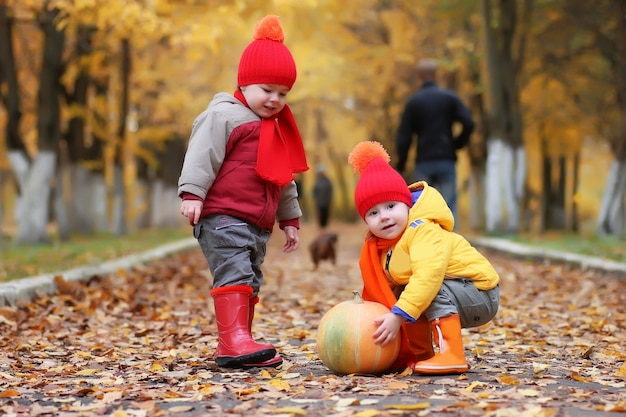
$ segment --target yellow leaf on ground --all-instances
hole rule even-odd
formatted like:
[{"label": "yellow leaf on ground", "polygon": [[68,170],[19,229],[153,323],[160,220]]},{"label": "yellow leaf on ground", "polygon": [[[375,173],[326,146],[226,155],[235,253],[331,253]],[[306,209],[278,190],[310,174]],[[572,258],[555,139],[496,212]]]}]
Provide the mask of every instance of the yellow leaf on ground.
[{"label": "yellow leaf on ground", "polygon": [[407,389],[409,388],[409,384],[403,381],[394,381],[390,383],[389,382],[388,388],[391,390],[398,390]]},{"label": "yellow leaf on ground", "polygon": [[98,369],[84,369],[75,373],[77,374],[75,375],[82,376],[91,376],[96,374],[100,372],[100,370]]},{"label": "yellow leaf on ground", "polygon": [[473,381],[466,389],[466,391],[471,392],[473,391],[473,389],[481,385],[483,385],[478,381]]},{"label": "yellow leaf on ground", "polygon": [[165,369],[161,363],[157,361],[152,364],[149,369],[153,372],[161,372],[165,370]]},{"label": "yellow leaf on ground", "polygon": [[387,409],[408,410],[412,410],[425,409],[430,407],[430,403],[426,402],[421,402],[423,403],[407,404],[394,404],[386,405],[385,408]]},{"label": "yellow leaf on ground", "polygon": [[282,408],[278,408],[271,411],[272,414],[275,414],[288,413],[292,415],[305,415],[307,414],[305,410],[301,408],[295,407],[280,407]]},{"label": "yellow leaf on ground", "polygon": [[260,391],[260,386],[253,386],[255,387],[245,388],[247,389],[237,390],[235,391],[237,395],[241,396],[242,395],[247,395]]},{"label": "yellow leaf on ground", "polygon": [[615,372],[615,376],[622,377],[626,377],[626,362],[623,362],[619,369]]},{"label": "yellow leaf on ground", "polygon": [[519,383],[519,379],[515,377],[504,375],[497,378],[498,381],[506,385],[518,385]]},{"label": "yellow leaf on ground", "polygon": [[578,372],[572,372],[572,373],[570,376],[572,379],[581,382],[590,382],[593,381],[589,378],[581,376]]},{"label": "yellow leaf on ground", "polygon": [[289,383],[283,380],[275,379],[274,379],[269,382],[273,387],[283,391],[288,391],[291,387]]}]

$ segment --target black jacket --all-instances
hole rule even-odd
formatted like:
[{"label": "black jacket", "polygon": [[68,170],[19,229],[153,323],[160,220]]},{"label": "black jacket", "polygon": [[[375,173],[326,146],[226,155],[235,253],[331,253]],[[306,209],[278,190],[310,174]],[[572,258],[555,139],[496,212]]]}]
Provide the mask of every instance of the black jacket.
[{"label": "black jacket", "polygon": [[[407,156],[415,134],[417,137],[417,150],[416,161],[451,160],[456,161],[456,151],[466,145],[474,128],[474,122],[469,110],[454,92],[437,86],[434,81],[426,81],[422,87],[407,100],[401,119],[396,139],[396,147],[398,158],[397,171],[404,172]],[[462,130],[457,137],[453,137],[452,129],[455,122],[459,122],[462,126]]]}]

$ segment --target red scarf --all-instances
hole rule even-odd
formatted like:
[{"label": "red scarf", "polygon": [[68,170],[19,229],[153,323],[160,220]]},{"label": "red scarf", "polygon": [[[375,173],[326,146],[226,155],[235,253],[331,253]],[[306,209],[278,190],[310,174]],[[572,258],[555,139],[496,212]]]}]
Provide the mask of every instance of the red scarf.
[{"label": "red scarf", "polygon": [[[397,300],[390,287],[386,276],[381,264],[381,259],[382,253],[399,241],[401,234],[394,240],[379,239],[369,231],[361,250],[359,265],[361,270],[363,285],[362,298],[365,300],[378,302],[384,305],[390,309],[394,306]],[[405,366],[409,361],[414,360],[409,347],[405,325],[403,324],[400,330],[401,345],[398,358],[391,368],[394,369]]]},{"label": "red scarf", "polygon": [[[267,181],[283,186],[287,184],[294,179],[293,174],[309,170],[307,163],[301,136],[294,117],[289,107],[286,104],[282,111],[273,118],[262,118],[256,168],[258,175]],[[245,105],[249,107],[242,92],[236,89],[234,96]]]}]

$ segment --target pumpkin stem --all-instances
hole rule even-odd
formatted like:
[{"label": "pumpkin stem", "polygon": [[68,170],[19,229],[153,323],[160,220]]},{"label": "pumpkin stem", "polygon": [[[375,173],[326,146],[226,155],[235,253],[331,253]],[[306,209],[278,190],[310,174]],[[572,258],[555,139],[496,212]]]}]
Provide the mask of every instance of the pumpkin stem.
[{"label": "pumpkin stem", "polygon": [[363,300],[361,295],[359,291],[353,291],[354,297],[355,295],[354,301],[357,303],[363,303]]}]

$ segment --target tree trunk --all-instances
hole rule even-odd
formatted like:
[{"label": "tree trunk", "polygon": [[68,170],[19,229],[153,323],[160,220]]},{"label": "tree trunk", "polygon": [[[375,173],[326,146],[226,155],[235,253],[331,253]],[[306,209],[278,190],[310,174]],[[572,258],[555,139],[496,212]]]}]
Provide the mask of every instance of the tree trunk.
[{"label": "tree trunk", "polygon": [[[485,27],[487,56],[490,78],[489,82],[490,100],[490,133],[486,173],[488,183],[486,189],[486,223],[488,232],[504,232],[515,233],[520,229],[521,205],[524,198],[526,177],[526,158],[522,138],[522,122],[516,78],[519,66],[515,64],[512,46],[515,34],[517,21],[517,3],[513,0],[502,0],[498,3],[499,7],[493,4],[491,0],[483,0],[483,8]],[[492,150],[499,153],[491,156]],[[521,59],[522,51],[517,59]]]},{"label": "tree trunk", "polygon": [[22,187],[22,196],[19,203],[16,207],[20,210],[19,216],[17,220],[18,230],[14,240],[18,244],[27,244],[45,243],[50,241],[47,226],[49,218],[49,204],[52,186],[51,181],[54,176],[56,165],[56,152],[44,151],[39,152],[28,169],[27,175]]},{"label": "tree trunk", "polygon": [[164,149],[157,151],[158,165],[151,188],[150,205],[149,211],[150,215],[150,227],[173,227],[186,224],[179,221],[185,217],[179,215],[180,205],[180,200],[177,195],[177,185],[180,172],[180,167],[184,158],[186,147],[186,140],[181,137],[166,141]]},{"label": "tree trunk", "polygon": [[[92,42],[96,29],[92,26],[81,25],[78,28],[74,45],[74,52],[79,62],[79,73],[74,81],[73,90],[66,95],[67,105],[81,110],[77,113],[72,115],[68,121],[65,137],[67,144],[67,162],[60,167],[63,176],[71,186],[66,189],[66,194],[64,199],[55,198],[55,204],[61,205],[66,202],[65,208],[70,214],[67,219],[67,232],[77,232],[84,235],[92,234],[94,230],[93,222],[94,218],[86,209],[92,207],[91,200],[91,190],[87,188],[90,175],[88,171],[80,166],[80,162],[86,162],[90,159],[99,159],[103,156],[100,152],[94,155],[94,151],[101,149],[99,141],[89,141],[86,134],[89,88],[91,84],[90,74],[86,65],[81,65],[80,61],[92,53]],[[54,193],[58,196],[59,192]]]},{"label": "tree trunk", "polygon": [[580,228],[579,229],[578,208],[578,191],[580,176],[580,152],[577,150],[573,158],[573,172],[572,195],[571,203],[572,205],[572,210],[571,221],[570,225],[573,232],[578,233]]},{"label": "tree trunk", "polygon": [[52,194],[51,199],[52,207],[52,211],[60,240],[65,241],[70,240],[71,230],[71,225],[68,210],[70,206],[69,203],[71,196],[65,194],[71,192],[71,188],[67,189],[65,185],[70,179],[70,166],[66,152],[60,150],[57,155],[57,163],[56,174],[52,186]]},{"label": "tree trunk", "polygon": [[625,223],[626,211],[624,202],[626,197],[625,193],[626,187],[626,163],[614,159],[607,180],[607,184],[604,193],[597,225],[597,231],[598,235],[624,235],[625,231]]},{"label": "tree trunk", "polygon": [[114,177],[112,194],[113,196],[113,233],[117,235],[125,235],[128,231],[128,211],[127,209],[129,193],[133,188],[132,184],[127,184],[125,172],[125,167],[127,163],[127,155],[128,149],[125,149],[127,133],[127,119],[129,112],[129,100],[131,64],[130,47],[130,41],[127,39],[122,39],[121,44],[121,63],[120,74],[122,87],[120,101],[119,118],[119,122],[117,135],[119,144],[116,150],[116,165],[113,170]]},{"label": "tree trunk", "polygon": [[18,151],[26,151],[20,136],[19,127],[21,116],[20,101],[17,76],[17,72],[14,54],[12,38],[12,29],[13,21],[7,14],[8,8],[3,0],[0,4],[0,86],[5,84],[5,89],[1,95],[3,104],[7,112],[6,137],[7,146],[9,150]]},{"label": "tree trunk", "polygon": [[[470,164],[469,186],[470,208],[469,218],[470,222],[470,227],[475,230],[484,230],[485,226],[485,172],[487,160],[487,141],[489,137],[490,127],[488,121],[488,115],[485,104],[485,98],[481,88],[478,87],[482,84],[480,73],[480,58],[473,53],[470,57],[470,81],[474,88],[475,93],[470,97],[469,106],[473,114],[478,114],[478,127],[473,134],[472,139],[469,143],[468,148],[468,153]],[[469,23],[467,26],[469,32]]]},{"label": "tree trunk", "polygon": [[151,205],[150,216],[150,227],[155,228],[171,228],[186,224],[180,220],[185,218],[182,216],[177,216],[180,206],[180,201],[177,196],[177,187],[167,185],[165,181],[158,178],[151,183],[150,189],[149,204]]},{"label": "tree trunk", "polygon": [[615,58],[615,72],[617,91],[617,103],[622,114],[622,124],[613,144],[614,160],[608,177],[597,224],[597,234],[602,235],[626,235],[626,207],[626,99],[626,18],[626,0],[615,0],[616,11],[615,16],[617,20],[616,41],[617,56]]},{"label": "tree trunk", "polygon": [[62,73],[62,65],[61,61],[65,38],[64,32],[57,29],[55,20],[59,11],[54,9],[44,13],[41,25],[44,36],[43,55],[38,94],[38,120],[37,124],[38,132],[38,153],[29,167],[20,202],[20,211],[25,215],[20,215],[18,223],[18,230],[15,240],[17,244],[31,244],[50,241],[47,226],[49,218],[50,196],[52,185],[56,172],[57,156],[60,139],[60,80]]},{"label": "tree trunk", "polygon": [[107,156],[108,151],[104,148],[110,134],[108,112],[109,76],[103,76],[105,77],[93,78],[94,94],[92,130],[93,139],[86,159],[96,161],[102,164],[102,168],[90,170],[86,183],[90,183],[92,197],[94,198],[90,202],[90,213],[94,230],[98,232],[111,232],[111,219],[108,213],[111,213],[112,203],[109,199],[110,185],[111,181],[107,181],[111,176],[111,171]]},{"label": "tree trunk", "polygon": [[[6,110],[7,118],[5,131],[6,143],[8,151],[8,159],[17,185],[16,190],[17,194],[13,209],[13,216],[16,221],[18,216],[21,212],[20,208],[21,196],[30,161],[20,135],[19,128],[21,118],[20,99],[18,88],[17,71],[13,47],[12,36],[13,20],[9,17],[8,8],[5,1],[0,1],[0,87],[2,103]],[[0,216],[0,229],[4,217]]]},{"label": "tree trunk", "polygon": [[104,200],[98,200],[94,194],[95,188],[93,184],[93,173],[79,164],[70,164],[69,169],[69,181],[72,195],[70,208],[71,230],[84,235],[89,235],[93,233],[95,229],[94,222],[98,219],[94,216],[97,206],[103,205]]}]

